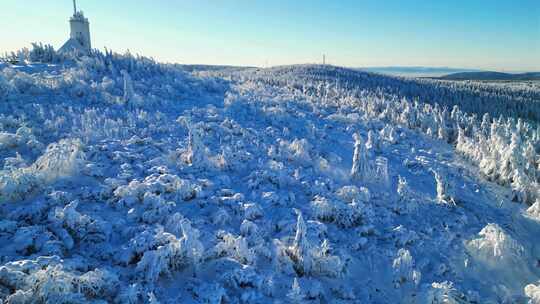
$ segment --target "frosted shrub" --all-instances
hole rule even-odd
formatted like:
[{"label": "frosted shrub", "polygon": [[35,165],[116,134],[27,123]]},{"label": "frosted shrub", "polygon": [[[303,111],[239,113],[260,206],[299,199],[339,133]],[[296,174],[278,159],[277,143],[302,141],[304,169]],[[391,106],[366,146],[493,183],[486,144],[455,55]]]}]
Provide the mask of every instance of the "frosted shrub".
[{"label": "frosted shrub", "polygon": [[240,290],[244,289],[251,288],[256,290],[260,288],[263,281],[262,277],[257,273],[256,268],[249,266],[242,266],[244,267],[237,268],[231,271],[229,271],[222,276],[222,280],[226,286],[232,289]]},{"label": "frosted shrub", "polygon": [[21,137],[14,134],[4,132],[0,132],[0,151],[10,149],[12,149],[18,146],[21,142]]},{"label": "frosted shrub", "polygon": [[183,215],[177,212],[176,212],[165,221],[165,230],[170,233],[175,235],[177,237],[181,237],[183,233],[182,228],[182,222],[184,219]]},{"label": "frosted shrub", "polygon": [[514,201],[527,203],[531,201],[534,197],[534,190],[529,189],[535,187],[531,183],[529,177],[525,174],[523,170],[519,169],[515,169],[511,179],[512,181],[511,183],[513,198]]},{"label": "frosted shrub", "polygon": [[75,281],[79,291],[89,298],[112,298],[116,295],[117,291],[116,290],[119,284],[119,280],[118,276],[114,273],[110,271],[106,270],[96,269],[96,270],[88,272],[77,278]]},{"label": "frosted shrub", "polygon": [[392,266],[394,273],[394,283],[396,288],[400,288],[405,285],[409,285],[409,287],[413,287],[418,286],[420,281],[421,275],[415,268],[414,261],[409,251],[402,248],[398,252],[396,257],[393,262]]},{"label": "frosted shrub", "polygon": [[219,256],[225,256],[230,257],[238,261],[239,263],[247,265],[254,265],[256,258],[256,256],[253,249],[249,248],[247,239],[242,236],[235,236],[229,233],[226,233],[218,237],[222,240],[215,246],[215,253]]},{"label": "frosted shrub", "polygon": [[285,158],[289,161],[296,162],[304,166],[308,166],[313,164],[312,158],[310,154],[311,146],[306,139],[296,139],[291,143],[280,139],[279,145],[280,143],[280,148],[283,152]]},{"label": "frosted shrub", "polygon": [[226,293],[225,289],[219,284],[215,284],[203,283],[194,290],[194,294],[201,304],[220,304],[229,302]]},{"label": "frosted shrub", "polygon": [[436,188],[437,194],[436,201],[441,204],[452,206],[456,206],[456,201],[455,201],[452,187],[449,183],[448,181],[441,173],[434,171],[434,174],[436,182]]},{"label": "frosted shrub", "polygon": [[199,234],[198,230],[192,228],[190,223],[187,219],[183,219],[181,224],[183,234],[181,238],[177,239],[173,236],[168,237],[168,242],[159,246],[155,249],[144,252],[143,256],[137,264],[137,271],[141,272],[147,282],[154,283],[163,275],[170,275],[173,271],[181,269],[185,267],[192,266],[195,272],[202,256],[204,248],[202,244],[199,240]]},{"label": "frosted shrub", "polygon": [[288,299],[293,303],[303,303],[307,302],[307,298],[299,284],[298,278],[295,277],[292,284],[291,289],[287,294]]},{"label": "frosted shrub", "polygon": [[62,140],[58,143],[49,145],[44,155],[37,159],[32,168],[36,175],[42,180],[49,183],[54,181],[60,178],[67,177],[77,174],[81,171],[85,163],[85,154],[83,151],[82,143],[78,140]]},{"label": "frosted shrub", "polygon": [[181,263],[184,257],[180,243],[177,239],[154,250],[146,251],[138,263],[136,268],[144,277],[147,282],[153,283],[157,281],[161,275],[170,275],[172,271],[180,269]]},{"label": "frosted shrub", "polygon": [[244,213],[244,217],[249,220],[255,220],[263,217],[264,213],[264,212],[260,205],[255,203],[249,203],[243,205]]},{"label": "frosted shrub", "polygon": [[52,63],[59,61],[64,58],[53,49],[55,48],[48,44],[44,45],[41,43],[32,43],[32,48],[29,53],[27,59],[31,61],[31,62]]},{"label": "frosted shrub", "polygon": [[12,239],[13,244],[16,251],[20,253],[25,255],[34,253],[41,250],[47,241],[51,240],[54,236],[46,231],[45,227],[41,226],[26,226],[18,229]]},{"label": "frosted shrub", "polygon": [[393,125],[389,124],[387,124],[380,132],[380,137],[391,144],[393,144],[397,143],[398,139]]},{"label": "frosted shrub", "polygon": [[167,202],[160,196],[148,192],[143,196],[142,208],[143,208],[140,212],[140,214],[136,215],[137,219],[150,224],[160,222],[170,214],[172,210],[176,205],[174,202]]},{"label": "frosted shrub", "polygon": [[225,209],[221,208],[220,207],[212,216],[212,222],[214,225],[223,226],[227,225],[231,221],[231,217],[227,211]]},{"label": "frosted shrub", "polygon": [[524,248],[515,240],[510,236],[500,227],[496,224],[489,224],[481,230],[478,235],[480,237],[472,240],[467,243],[467,247],[474,256],[492,266],[502,265],[499,262],[513,262],[520,261],[524,256]]},{"label": "frosted shrub", "polygon": [[152,229],[147,229],[133,237],[129,241],[115,257],[117,263],[125,265],[131,264],[137,262],[137,259],[143,255],[147,251],[152,250],[177,240],[177,238],[172,234],[164,232],[162,226],[158,226]]},{"label": "frosted shrub", "polygon": [[312,200],[311,205],[314,215],[323,222],[334,223],[340,227],[345,228],[350,228],[358,226],[370,218],[372,212],[369,207],[360,200],[353,200],[353,202],[348,204],[340,201],[332,201],[325,197],[317,196]]},{"label": "frosted shrub", "polygon": [[376,167],[375,170],[376,180],[380,183],[382,187],[386,189],[389,188],[391,183],[389,173],[388,163],[388,159],[383,157],[377,157],[376,161],[375,162]]},{"label": "frosted shrub", "polygon": [[324,222],[333,222],[335,219],[335,215],[334,204],[330,200],[325,197],[320,196],[316,196],[311,202],[311,206],[314,214],[316,218]]},{"label": "frosted shrub", "polygon": [[80,214],[76,209],[78,205],[78,201],[74,201],[63,208],[57,207],[54,211],[54,213],[50,215],[50,220],[55,220],[59,221],[67,228],[71,230],[76,231],[80,229],[84,229],[91,223],[91,219],[89,216]]},{"label": "frosted shrub", "polygon": [[528,304],[540,304],[540,282],[538,282],[537,285],[533,284],[530,284],[525,287],[524,290],[525,295],[529,298]]},{"label": "frosted shrub", "polygon": [[313,260],[311,252],[312,248],[310,243],[307,237],[307,228],[301,212],[297,211],[298,215],[296,233],[292,246],[288,248],[287,253],[293,262],[296,273],[300,275],[311,273],[313,265]]},{"label": "frosted shrub", "polygon": [[527,210],[527,214],[531,217],[537,220],[540,220],[540,199],[537,199],[535,203],[530,207]]},{"label": "frosted shrub", "polygon": [[205,132],[203,123],[192,123],[189,118],[181,117],[176,120],[187,128],[189,132],[188,137],[188,146],[186,151],[182,154],[182,158],[185,163],[196,166],[200,166],[204,167],[206,164],[208,159],[207,150],[204,144],[203,139]]},{"label": "frosted shrub", "polygon": [[181,221],[182,235],[180,242],[186,253],[185,257],[189,263],[191,263],[195,268],[199,264],[204,252],[204,248],[202,244],[199,239],[200,237],[200,233],[198,229],[193,228],[190,221],[186,219]]},{"label": "frosted shrub", "polygon": [[398,195],[397,204],[395,207],[395,211],[400,212],[413,213],[417,211],[418,207],[418,202],[408,184],[406,178],[399,176],[398,181],[397,193]]},{"label": "frosted shrub", "polygon": [[307,228],[300,211],[297,211],[298,215],[295,238],[291,246],[287,246],[276,240],[276,251],[278,265],[285,270],[293,270],[298,276],[311,275],[315,275],[331,277],[339,277],[345,272],[345,266],[339,257],[331,254],[331,250],[328,242],[324,241],[321,246],[313,246],[307,236]]},{"label": "frosted shrub", "polygon": [[41,184],[38,178],[28,169],[17,169],[9,171],[0,171],[0,202],[15,202],[23,200],[33,194],[40,188]]},{"label": "frosted shrub", "polygon": [[314,262],[313,269],[313,273],[322,276],[337,278],[342,276],[345,271],[345,265],[341,258],[335,255],[331,255],[333,250],[330,246],[329,241],[325,239],[321,245],[313,252],[313,258]]},{"label": "frosted shrub", "polygon": [[145,195],[156,194],[169,194],[174,195],[175,199],[188,201],[196,197],[197,193],[197,187],[189,181],[182,179],[175,175],[165,174],[152,174],[142,181],[133,180],[127,185],[118,186],[113,193],[120,206],[132,207],[138,203],[142,203]]},{"label": "frosted shrub", "polygon": [[369,176],[369,168],[368,157],[366,149],[361,137],[357,132],[353,137],[355,141],[354,148],[353,163],[351,171],[351,177],[356,180],[363,181]]},{"label": "frosted shrub", "polygon": [[133,105],[132,102],[135,97],[135,92],[133,86],[133,82],[128,72],[122,69],[121,73],[123,77],[124,81],[124,89],[123,102],[128,105]]},{"label": "frosted shrub", "polygon": [[[97,269],[83,274],[72,272],[68,269],[58,264],[60,261],[39,259],[36,261],[23,261],[23,263],[12,265],[9,267],[20,268],[13,273],[20,273],[24,277],[12,288],[19,290],[7,298],[7,303],[87,303],[99,299],[113,299],[116,295],[116,288],[119,284],[118,277],[114,274],[106,270]],[[0,280],[2,275],[4,268],[0,268]]]},{"label": "frosted shrub", "polygon": [[370,193],[368,189],[364,187],[359,188],[355,186],[344,186],[337,191],[336,194],[340,199],[347,203],[359,202],[366,203],[370,201],[371,197]]},{"label": "frosted shrub", "polygon": [[373,131],[374,130],[370,130],[368,133],[368,139],[366,143],[366,149],[372,153],[379,151],[380,151],[380,145],[379,140],[377,136]]},{"label": "frosted shrub", "polygon": [[131,284],[123,288],[115,299],[115,303],[122,304],[136,304],[143,303],[143,289],[141,285],[137,283],[133,284]]},{"label": "frosted shrub", "polygon": [[75,277],[70,273],[64,271],[61,265],[57,265],[55,266],[50,266],[43,270],[38,271],[29,277],[27,282],[32,288],[34,295],[34,297],[43,303],[69,303],[70,301],[77,302],[82,302],[83,298],[82,295],[75,294]]},{"label": "frosted shrub", "polygon": [[287,298],[289,299],[291,303],[319,303],[324,297],[324,290],[320,282],[314,280],[304,279],[305,278],[299,279],[295,277],[292,284],[291,288],[287,294]]},{"label": "frosted shrub", "polygon": [[468,303],[464,297],[454,286],[452,282],[445,282],[439,283],[433,282],[426,294],[425,303],[438,304],[453,304]]},{"label": "frosted shrub", "polygon": [[57,207],[50,213],[48,219],[50,223],[49,227],[60,239],[69,250],[73,245],[74,239],[78,241],[82,241],[93,245],[97,243],[106,242],[110,236],[111,227],[108,223],[100,219],[94,219],[86,215],[79,213],[76,209],[78,205],[78,201],[74,201],[63,208]]},{"label": "frosted shrub", "polygon": [[369,217],[368,213],[371,213],[368,209],[365,204],[359,203],[354,202],[350,204],[344,204],[340,202],[335,202],[334,207],[334,221],[339,227],[344,228],[349,228],[356,227],[362,224]]}]

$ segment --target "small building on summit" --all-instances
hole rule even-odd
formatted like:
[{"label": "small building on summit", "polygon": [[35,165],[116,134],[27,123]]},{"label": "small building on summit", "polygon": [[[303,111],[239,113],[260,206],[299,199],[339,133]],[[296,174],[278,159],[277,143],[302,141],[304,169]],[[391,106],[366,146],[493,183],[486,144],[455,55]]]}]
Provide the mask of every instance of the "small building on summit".
[{"label": "small building on summit", "polygon": [[89,53],[91,50],[91,43],[90,28],[88,19],[84,17],[83,11],[77,11],[76,0],[73,0],[74,13],[70,20],[70,38],[59,50],[60,53],[71,52],[75,51],[85,53]]}]

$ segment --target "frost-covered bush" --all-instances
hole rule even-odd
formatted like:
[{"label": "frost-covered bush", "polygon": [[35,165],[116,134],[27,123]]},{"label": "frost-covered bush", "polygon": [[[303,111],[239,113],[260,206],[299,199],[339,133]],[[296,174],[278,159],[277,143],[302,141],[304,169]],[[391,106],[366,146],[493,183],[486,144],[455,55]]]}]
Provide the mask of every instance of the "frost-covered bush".
[{"label": "frost-covered bush", "polygon": [[323,222],[334,223],[340,227],[345,228],[349,228],[358,226],[369,221],[372,216],[372,211],[370,207],[362,202],[362,200],[369,196],[369,192],[363,192],[362,196],[358,195],[358,202],[355,198],[351,203],[345,203],[338,200],[331,200],[322,196],[316,196],[311,202],[311,207],[316,218]]},{"label": "frost-covered bush", "polygon": [[364,187],[359,188],[355,186],[345,186],[336,191],[337,197],[343,201],[347,203],[354,203],[352,202],[361,203],[367,203],[371,200],[371,195],[368,189]]},{"label": "frost-covered bush", "polygon": [[400,212],[411,213],[415,213],[419,206],[419,203],[416,198],[413,192],[408,185],[407,180],[403,177],[399,176],[398,180],[398,184],[397,191],[398,197],[395,208],[395,211]]},{"label": "frost-covered bush", "polygon": [[124,80],[124,91],[123,100],[124,104],[125,104],[132,107],[137,107],[141,105],[142,105],[143,101],[141,97],[135,93],[135,92],[132,79],[129,74],[126,70],[122,70],[121,72]]},{"label": "frost-covered bush", "polygon": [[41,185],[39,180],[29,169],[16,169],[9,171],[0,171],[0,202],[15,202],[23,200],[34,193],[35,191],[39,189]]},{"label": "frost-covered bush", "polygon": [[393,144],[397,143],[398,140],[396,132],[394,126],[390,124],[387,124],[380,132],[380,137],[386,141],[391,144]]},{"label": "frost-covered bush", "polygon": [[328,241],[324,241],[320,246],[313,245],[309,239],[307,233],[307,228],[301,212],[297,210],[298,214],[296,233],[292,245],[288,246],[282,243],[278,240],[275,240],[277,265],[283,270],[288,272],[292,270],[299,276],[311,275],[318,276],[339,277],[344,274],[345,269],[345,265],[341,258],[331,254],[331,250]]},{"label": "frost-covered bush", "polygon": [[86,159],[82,144],[79,140],[61,140],[60,142],[49,145],[44,155],[37,159],[32,168],[38,178],[46,182],[53,182],[59,178],[68,177],[79,173],[83,167]]},{"label": "frost-covered bush", "polygon": [[22,254],[30,254],[41,251],[44,246],[46,242],[50,241],[54,236],[49,232],[42,226],[25,226],[27,227],[22,227],[17,230],[12,239],[13,244],[16,251]]},{"label": "frost-covered bush", "polygon": [[434,171],[434,175],[436,183],[436,188],[437,194],[436,201],[441,204],[452,206],[456,206],[456,202],[454,197],[453,188],[448,179],[444,177],[440,172]]},{"label": "frost-covered bush", "polygon": [[174,202],[168,202],[159,195],[148,192],[143,196],[142,204],[133,209],[130,210],[128,217],[135,220],[144,222],[150,224],[161,222],[171,213],[173,209],[176,205]]},{"label": "frost-covered bush", "polygon": [[409,251],[403,248],[398,251],[396,258],[393,261],[392,267],[394,274],[394,283],[396,288],[401,288],[406,285],[413,287],[418,286],[421,278],[421,273],[416,270],[415,263]]},{"label": "frost-covered bush", "polygon": [[150,283],[154,283],[163,275],[169,275],[174,271],[182,269],[186,267],[193,267],[193,271],[196,271],[204,250],[202,243],[199,240],[199,231],[191,227],[191,223],[187,219],[183,219],[181,223],[182,231],[183,236],[179,239],[170,234],[159,232],[163,240],[159,242],[163,244],[152,249],[144,251],[141,258],[136,267],[146,281]]},{"label": "frost-covered bush", "polygon": [[263,282],[263,278],[257,273],[256,268],[249,266],[242,266],[244,267],[234,269],[225,273],[221,278],[224,283],[224,285],[230,289],[240,290],[251,289],[257,290],[260,289]]},{"label": "frost-covered bush", "polygon": [[370,130],[368,133],[368,139],[366,143],[366,147],[369,152],[372,153],[379,151],[380,151],[380,144],[379,139],[375,132],[372,131],[374,130]]},{"label": "frost-covered bush", "polygon": [[263,217],[264,213],[264,212],[260,205],[255,203],[247,203],[249,204],[244,204],[243,208],[244,210],[244,217],[249,220],[255,220]]},{"label": "frost-covered bush", "polygon": [[540,199],[537,199],[535,203],[530,207],[526,211],[529,216],[535,219],[540,220]]},{"label": "frost-covered bush", "polygon": [[170,275],[173,271],[178,270],[183,266],[184,253],[178,240],[174,240],[166,245],[159,246],[158,249],[146,251],[143,255],[141,259],[137,264],[137,270],[146,281],[151,283],[157,281],[161,275]]},{"label": "frost-covered bush", "polygon": [[208,283],[203,283],[194,290],[194,294],[197,299],[198,297],[200,304],[218,304],[225,303],[229,301],[225,289],[221,285],[216,283],[212,284]]},{"label": "frost-covered bush", "polygon": [[380,183],[383,188],[388,189],[390,186],[391,182],[389,173],[388,160],[387,158],[381,157],[377,157],[375,163],[375,170],[373,170],[375,174],[376,178],[376,180]]},{"label": "frost-covered bush", "polygon": [[119,304],[123,303],[130,304],[134,304],[143,303],[143,289],[140,283],[135,283],[124,287],[121,289],[118,295],[115,299],[114,303],[118,303]]},{"label": "frost-covered bush", "polygon": [[224,233],[218,236],[220,240],[214,249],[216,256],[226,256],[234,259],[238,261],[239,263],[247,265],[253,265],[256,260],[256,255],[253,248],[249,248],[248,242],[246,238],[242,236],[235,236],[229,233]]},{"label": "frost-covered bush", "polygon": [[425,303],[438,304],[453,304],[468,303],[464,295],[457,290],[452,282],[444,282],[438,283],[436,282],[432,283],[426,294]]},{"label": "frost-covered bush", "polygon": [[0,171],[0,201],[18,201],[23,200],[45,185],[53,183],[60,178],[63,178],[78,174],[82,169],[85,163],[85,156],[80,141],[76,140],[62,140],[58,143],[49,145],[44,155],[38,158],[34,164],[28,168],[24,168],[7,171]]},{"label": "frost-covered bush", "polygon": [[538,285],[532,284],[527,285],[524,289],[525,295],[530,299],[528,302],[528,304],[539,304],[540,302],[540,283],[536,284]]},{"label": "frost-covered bush", "polygon": [[51,63],[57,62],[64,58],[60,55],[54,50],[54,49],[51,45],[39,43],[32,43],[32,50],[30,50],[28,59],[32,62]]},{"label": "frost-covered bush", "polygon": [[78,291],[82,293],[89,298],[112,298],[116,295],[118,286],[120,282],[118,276],[113,272],[108,270],[96,269],[97,270],[90,271],[76,278],[75,282],[77,286]]},{"label": "frost-covered bush", "polygon": [[127,185],[118,186],[114,191],[114,196],[120,206],[132,207],[138,203],[143,203],[145,195],[147,196],[164,194],[167,195],[172,195],[174,199],[187,201],[196,197],[198,189],[199,188],[188,180],[182,179],[175,175],[155,173],[145,178],[142,182],[137,180],[133,180]]},{"label": "frost-covered bush", "polygon": [[57,257],[47,258],[42,257],[35,260],[29,260],[9,263],[5,266],[0,267],[0,286],[8,286],[13,292],[5,299],[7,303],[85,303],[101,300],[110,300],[116,297],[119,280],[117,276],[109,270],[101,269],[97,269],[87,272],[80,272],[60,264],[61,260]]},{"label": "frost-covered bush", "polygon": [[280,140],[279,147],[282,153],[282,157],[291,162],[295,162],[301,165],[306,166],[313,165],[312,157],[310,153],[311,149],[311,145],[309,143],[307,139],[296,139],[291,142]]},{"label": "frost-covered bush", "polygon": [[62,208],[57,207],[50,213],[48,219],[51,224],[50,226],[64,244],[69,250],[73,245],[73,240],[88,242],[94,244],[107,241],[110,237],[111,229],[109,224],[99,219],[94,219],[87,215],[82,214],[76,210],[79,203],[78,201],[74,201]]},{"label": "frost-covered bush", "polygon": [[308,303],[319,302],[324,299],[324,290],[320,282],[315,280],[301,279],[295,277],[292,284],[291,288],[287,294],[287,298],[293,303]]},{"label": "frost-covered bush", "polygon": [[204,144],[203,139],[205,132],[204,123],[192,123],[190,118],[183,117],[179,117],[177,121],[182,124],[187,128],[189,132],[188,137],[188,146],[186,151],[182,155],[182,160],[187,164],[202,167],[206,166],[208,159],[208,154],[207,149]]},{"label": "frost-covered bush", "polygon": [[12,149],[18,146],[21,142],[22,141],[20,137],[15,134],[5,132],[1,132],[0,135],[0,151],[3,150]]},{"label": "frost-covered bush", "polygon": [[501,262],[509,263],[514,262],[520,262],[524,257],[524,248],[520,244],[504,231],[501,227],[496,224],[490,223],[478,233],[479,238],[471,240],[467,243],[467,247],[471,254],[480,260],[492,266],[501,267]]},{"label": "frost-covered bush", "polygon": [[360,134],[356,133],[353,137],[355,141],[354,148],[353,163],[351,171],[351,177],[358,180],[363,181],[369,177],[369,171],[370,165],[368,162],[368,157],[366,149]]}]

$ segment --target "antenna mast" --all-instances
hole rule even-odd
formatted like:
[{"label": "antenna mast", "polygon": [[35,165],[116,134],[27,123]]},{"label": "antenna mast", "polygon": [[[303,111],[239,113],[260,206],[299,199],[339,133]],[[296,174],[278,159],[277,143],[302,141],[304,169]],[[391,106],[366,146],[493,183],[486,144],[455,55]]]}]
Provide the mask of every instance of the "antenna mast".
[{"label": "antenna mast", "polygon": [[73,0],[74,15],[76,15],[77,11],[76,0]]}]

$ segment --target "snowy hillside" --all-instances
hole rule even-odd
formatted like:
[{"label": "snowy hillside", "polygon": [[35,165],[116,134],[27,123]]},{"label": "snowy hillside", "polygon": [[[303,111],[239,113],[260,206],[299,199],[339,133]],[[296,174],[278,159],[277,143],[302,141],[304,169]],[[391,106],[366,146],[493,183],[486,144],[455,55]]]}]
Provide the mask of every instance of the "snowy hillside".
[{"label": "snowy hillside", "polygon": [[0,303],[292,303],[540,303],[540,203],[539,199],[540,87],[534,84],[499,84],[457,83],[395,78],[328,66],[293,66],[268,69],[165,65],[146,58],[96,52],[93,57],[76,60],[55,57],[52,64],[0,64]]}]

